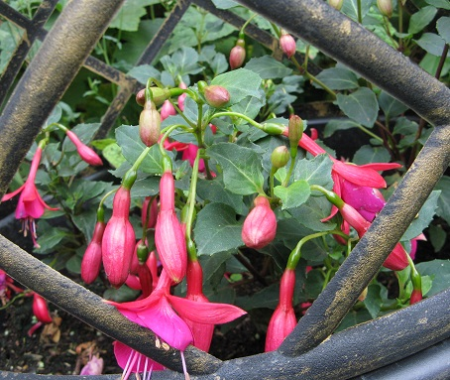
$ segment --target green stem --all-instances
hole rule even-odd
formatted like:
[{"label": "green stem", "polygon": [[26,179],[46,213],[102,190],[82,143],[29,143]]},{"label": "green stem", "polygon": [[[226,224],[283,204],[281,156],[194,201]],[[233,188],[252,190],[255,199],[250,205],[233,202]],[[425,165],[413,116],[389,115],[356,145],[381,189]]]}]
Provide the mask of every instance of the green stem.
[{"label": "green stem", "polygon": [[263,126],[247,116],[243,114],[238,113],[229,111],[230,112],[220,112],[215,114],[209,118],[208,123],[215,118],[221,117],[222,116],[237,117],[247,121],[247,122],[256,127],[263,130]]},{"label": "green stem", "polygon": [[274,195],[274,176],[278,169],[272,166],[269,178],[270,194],[271,197],[275,196]]},{"label": "green stem", "polygon": [[361,0],[357,0],[357,7],[358,19],[358,23],[362,24],[362,7]]},{"label": "green stem", "polygon": [[361,125],[358,125],[358,128],[373,138],[381,142],[382,143],[384,143],[383,139],[369,130],[365,127]]},{"label": "green stem", "polygon": [[240,35],[244,33],[244,31],[247,26],[251,21],[253,19],[258,15],[256,13],[254,14],[245,22],[240,31]]},{"label": "green stem", "polygon": [[282,184],[282,186],[286,187],[288,184],[293,171],[293,169],[295,165],[295,158],[294,160],[291,156],[291,161],[287,175],[285,179]]},{"label": "green stem", "polygon": [[331,231],[324,231],[316,233],[306,236],[300,240],[292,252],[290,253],[286,267],[286,269],[288,269],[295,270],[298,263],[301,257],[301,249],[304,244],[310,240],[331,233]]},{"label": "green stem", "polygon": [[193,243],[191,234],[193,225],[195,207],[196,195],[196,190],[199,170],[200,152],[202,150],[198,149],[196,157],[194,161],[189,192],[188,203],[188,214],[186,224],[186,241],[187,245],[191,249],[188,249],[189,259],[196,262],[197,258],[196,250],[191,247],[196,245]]}]

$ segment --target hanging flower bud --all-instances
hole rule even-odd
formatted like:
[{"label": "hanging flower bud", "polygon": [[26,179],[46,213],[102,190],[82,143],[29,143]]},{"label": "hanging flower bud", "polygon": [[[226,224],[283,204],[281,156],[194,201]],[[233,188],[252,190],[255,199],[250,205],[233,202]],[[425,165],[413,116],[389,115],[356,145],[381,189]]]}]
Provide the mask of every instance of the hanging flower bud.
[{"label": "hanging flower bud", "polygon": [[50,323],[53,321],[48,308],[47,301],[37,293],[33,293],[33,300],[32,307],[33,313],[40,322],[45,323]]},{"label": "hanging flower bud", "polygon": [[336,9],[336,10],[340,11],[343,5],[343,0],[328,0],[329,5]]},{"label": "hanging flower bud", "polygon": [[[182,111],[184,111],[184,102],[187,95],[185,92],[178,97],[178,101],[177,101],[179,109]],[[187,89],[186,83],[182,82],[179,84],[179,88],[183,89]]]},{"label": "hanging flower bud", "polygon": [[104,230],[105,232],[106,224],[104,221],[97,221],[94,230],[92,239],[87,248],[84,254],[81,265],[81,276],[84,282],[88,284],[92,283],[98,276],[100,271],[102,259],[102,246],[101,246]]},{"label": "hanging flower bud", "polygon": [[289,120],[288,129],[288,137],[291,144],[292,145],[296,147],[302,137],[303,131],[303,120],[297,115],[292,115]]},{"label": "hanging flower bud", "polygon": [[82,159],[90,165],[99,166],[103,164],[101,159],[95,152],[95,151],[83,143],[81,141],[75,133],[69,130],[66,130],[66,133],[69,139],[72,141],[76,148],[78,153]]},{"label": "hanging flower bud", "polygon": [[161,118],[159,112],[157,111],[155,103],[152,101],[147,101],[144,106],[144,108],[140,115],[139,124],[139,134],[142,142],[148,147],[152,146],[158,142],[160,131]]},{"label": "hanging flower bud", "polygon": [[220,108],[225,107],[229,103],[230,99],[230,95],[228,91],[224,87],[217,85],[211,85],[204,88],[204,95],[206,100],[209,105],[216,108]]},{"label": "hanging flower bud", "polygon": [[245,46],[245,42],[243,39],[239,38],[237,41],[236,46],[233,47],[230,53],[229,61],[231,69],[233,70],[242,66],[246,56]]},{"label": "hanging flower bud", "polygon": [[295,284],[295,271],[291,269],[286,269],[281,279],[280,286],[280,292],[279,303],[274,312],[269,323],[266,337],[265,352],[273,351],[277,349],[288,335],[292,332],[296,325],[297,321],[292,303]]},{"label": "hanging flower bud", "polygon": [[174,107],[170,101],[169,100],[165,100],[161,108],[161,122],[170,116],[176,115],[176,111]]},{"label": "hanging flower bud", "polygon": [[289,149],[285,146],[284,145],[278,147],[274,149],[271,155],[271,162],[273,167],[277,169],[281,168],[287,165],[288,161],[289,161],[290,155]]},{"label": "hanging flower bud", "polygon": [[255,198],[254,203],[255,207],[251,211],[245,219],[242,231],[242,240],[247,247],[257,249],[263,248],[272,242],[276,235],[277,223],[275,214],[271,208],[268,199],[264,196],[259,196]]},{"label": "hanging flower bud", "polygon": [[144,229],[154,228],[156,224],[156,222],[158,211],[158,207],[156,197],[146,197],[144,200],[142,207],[141,221]]},{"label": "hanging flower bud", "polygon": [[155,244],[161,262],[168,275],[173,281],[177,283],[181,281],[185,275],[187,264],[187,251],[184,233],[175,211],[175,202],[174,198],[175,190],[174,178],[170,171],[165,171],[162,176],[160,183],[160,208],[155,229]]},{"label": "hanging flower bud", "polygon": [[293,37],[289,34],[283,31],[282,30],[282,34],[280,38],[280,44],[281,48],[288,58],[290,58],[295,54],[296,50],[296,43]]},{"label": "hanging flower bud", "polygon": [[412,305],[422,300],[423,299],[422,292],[420,289],[414,289],[411,294],[410,301],[410,305]]},{"label": "hanging flower bud", "polygon": [[381,14],[389,18],[392,16],[393,11],[393,7],[392,0],[377,0],[377,6]]},{"label": "hanging flower bud", "polygon": [[113,213],[111,218],[108,222],[102,240],[102,256],[104,268],[109,281],[113,286],[117,288],[124,284],[127,278],[135,245],[135,235],[134,230],[129,220],[129,210],[131,201],[130,190],[121,186],[115,195],[113,203]]}]

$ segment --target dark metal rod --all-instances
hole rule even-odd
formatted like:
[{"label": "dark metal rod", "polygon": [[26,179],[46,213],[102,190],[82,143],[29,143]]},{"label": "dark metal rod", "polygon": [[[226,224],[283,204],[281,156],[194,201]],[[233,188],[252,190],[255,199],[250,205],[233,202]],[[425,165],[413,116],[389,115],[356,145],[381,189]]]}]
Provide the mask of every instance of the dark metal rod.
[{"label": "dark metal rod", "polygon": [[15,89],[6,106],[0,119],[0,166],[2,170],[0,177],[0,197],[3,195],[8,185],[51,111],[60,99],[116,12],[124,0],[111,0],[106,2],[101,0],[80,0],[69,2],[66,6]]},{"label": "dark metal rod", "polygon": [[[40,294],[60,308],[117,340],[124,342],[131,347],[169,368],[182,372],[181,359],[180,353],[174,349],[165,350],[156,346],[155,335],[149,330],[131,322],[119,313],[113,306],[106,304],[102,298],[75,283],[27,253],[0,234],[0,267],[6,271],[12,278]],[[184,352],[191,372],[195,374],[213,372],[222,362],[210,355],[191,346]]]},{"label": "dark metal rod", "polygon": [[52,13],[57,4],[58,0],[44,0],[39,6],[32,20],[28,22],[26,31],[7,66],[0,79],[0,109],[6,97],[7,93],[18,73],[26,57],[34,42],[38,38],[39,34],[38,31],[41,29]]},{"label": "dark metal rod", "polygon": [[450,158],[450,89],[426,73],[407,58],[390,47],[371,33],[322,1],[316,0],[296,0],[277,2],[254,0],[237,0],[242,4],[267,17],[292,33],[303,38],[334,58],[341,61],[409,106],[431,123],[438,125],[424,148],[396,191],[371,227],[328,285],[280,348],[281,353],[294,356],[308,351],[329,337],[373,277],[415,216],[448,165]]}]

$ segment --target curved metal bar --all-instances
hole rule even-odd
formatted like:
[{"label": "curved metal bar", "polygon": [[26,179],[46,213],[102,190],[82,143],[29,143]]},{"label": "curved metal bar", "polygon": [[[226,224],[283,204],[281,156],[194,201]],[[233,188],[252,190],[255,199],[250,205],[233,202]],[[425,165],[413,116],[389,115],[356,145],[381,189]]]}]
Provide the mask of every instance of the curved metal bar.
[{"label": "curved metal bar", "polygon": [[22,160],[31,146],[42,125],[71,82],[116,12],[124,0],[79,0],[69,2],[61,14],[12,94],[6,106],[0,119],[0,166],[2,170],[0,177],[0,199],[3,194]]},{"label": "curved metal bar", "polygon": [[450,160],[450,90],[444,85],[414,64],[406,57],[390,47],[371,33],[322,1],[316,0],[294,0],[274,3],[269,1],[247,0],[237,0],[242,4],[267,17],[294,34],[306,40],[336,59],[341,61],[412,108],[423,117],[438,126],[437,127],[396,191],[371,227],[328,285],[280,348],[280,352],[287,355],[296,355],[306,352],[316,346],[330,335],[356,301],[358,296],[373,277],[415,216],[448,165]]},{"label": "curved metal bar", "polygon": [[[151,331],[130,321],[120,314],[113,306],[106,304],[102,298],[80,286],[30,255],[8,240],[0,234],[0,267],[6,271],[10,276],[41,295],[59,307],[108,335],[124,343],[169,368],[182,372],[181,358],[178,350],[161,348],[156,347],[156,337]],[[220,360],[191,346],[185,352],[186,360],[193,374],[206,373],[212,372],[221,364]]]}]

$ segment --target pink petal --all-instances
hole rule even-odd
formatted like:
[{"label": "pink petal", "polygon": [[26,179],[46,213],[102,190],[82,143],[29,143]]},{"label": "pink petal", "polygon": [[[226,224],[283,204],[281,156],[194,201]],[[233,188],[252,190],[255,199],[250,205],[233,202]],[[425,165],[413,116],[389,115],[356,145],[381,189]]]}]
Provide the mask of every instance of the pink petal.
[{"label": "pink petal", "polygon": [[25,185],[25,184],[23,185],[14,191],[6,194],[2,197],[1,202],[7,201],[11,199],[18,194],[24,189]]},{"label": "pink petal", "polygon": [[182,317],[198,323],[213,324],[220,324],[232,321],[247,313],[243,310],[233,305],[218,303],[197,302],[182,298],[170,295],[166,296],[174,308]]},{"label": "pink petal", "polygon": [[384,179],[378,172],[373,169],[369,167],[362,167],[351,164],[348,164],[335,160],[332,170],[336,172],[342,177],[348,181],[360,186],[364,186],[378,188],[386,188],[386,183]]},{"label": "pink petal", "polygon": [[[118,341],[114,341],[114,352],[118,365],[124,370],[130,358],[131,354],[134,350],[128,346]],[[141,360],[137,360],[131,368],[131,372],[137,373],[138,372],[144,372],[147,367],[147,371],[153,370],[155,371],[159,371],[165,368],[160,364],[147,357],[142,354],[138,353],[138,355],[141,355]],[[145,360],[147,360],[147,366],[145,366]]]},{"label": "pink petal", "polygon": [[367,168],[372,169],[378,171],[383,171],[401,168],[402,166],[401,164],[395,163],[370,163],[368,164],[360,165],[361,168]]}]

